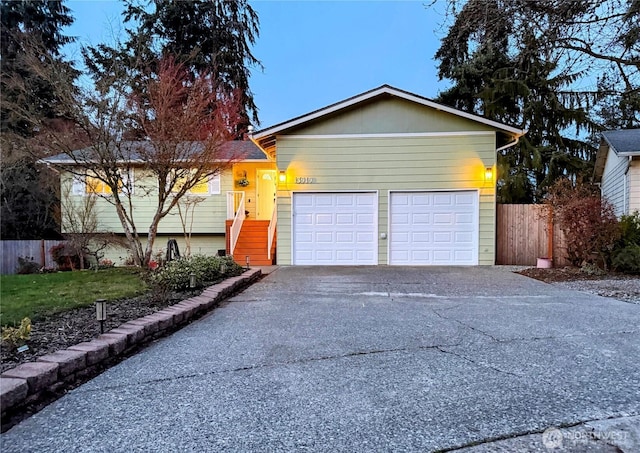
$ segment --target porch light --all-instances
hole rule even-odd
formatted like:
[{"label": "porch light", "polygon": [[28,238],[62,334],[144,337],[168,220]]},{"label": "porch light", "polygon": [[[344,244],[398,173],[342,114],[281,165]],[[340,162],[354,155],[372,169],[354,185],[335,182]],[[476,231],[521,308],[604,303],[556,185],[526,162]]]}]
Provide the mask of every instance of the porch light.
[{"label": "porch light", "polygon": [[485,172],[485,181],[487,182],[491,182],[493,179],[493,168],[491,167],[486,167]]},{"label": "porch light", "polygon": [[101,333],[104,333],[104,323],[107,318],[107,310],[106,312],[107,305],[107,301],[104,299],[99,299],[95,301],[96,313],[96,320],[100,322],[100,329]]},{"label": "porch light", "polygon": [[284,183],[286,182],[286,172],[283,170],[282,169],[279,173],[279,182]]}]

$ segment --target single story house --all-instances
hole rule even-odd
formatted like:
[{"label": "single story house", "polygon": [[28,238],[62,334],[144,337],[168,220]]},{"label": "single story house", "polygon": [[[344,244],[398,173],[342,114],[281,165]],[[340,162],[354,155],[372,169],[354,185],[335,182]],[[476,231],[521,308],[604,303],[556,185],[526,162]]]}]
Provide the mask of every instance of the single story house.
[{"label": "single story house", "polygon": [[[225,145],[230,153],[240,150],[243,156],[228,170],[195,190],[192,195],[200,200],[192,209],[191,253],[214,254],[223,249],[240,263],[294,265],[491,265],[495,263],[496,171],[497,152],[515,145],[525,131],[442,105],[421,96],[389,86],[384,85],[334,104],[253,133],[248,141],[230,142]],[[63,200],[62,211],[82,202],[88,191],[101,188],[87,181],[76,181],[72,175],[63,171],[61,175],[62,193],[71,192],[70,200]],[[180,215],[176,212],[161,221],[156,245],[160,253],[170,239],[175,239],[184,248],[183,231]],[[153,193],[134,190],[133,202],[140,230],[146,228],[150,219]],[[104,231],[123,232],[114,208],[105,199],[98,199],[100,226]],[[144,181],[144,168],[134,168],[133,180]],[[68,163],[58,156],[44,160],[51,165]],[[122,253],[110,252],[109,258],[117,262]],[[145,146],[139,142],[132,142],[130,146]]]},{"label": "single story house", "polygon": [[594,171],[594,181],[600,184],[601,194],[614,206],[616,216],[627,215],[640,210],[640,129],[629,129],[602,132],[600,146],[597,153]]}]

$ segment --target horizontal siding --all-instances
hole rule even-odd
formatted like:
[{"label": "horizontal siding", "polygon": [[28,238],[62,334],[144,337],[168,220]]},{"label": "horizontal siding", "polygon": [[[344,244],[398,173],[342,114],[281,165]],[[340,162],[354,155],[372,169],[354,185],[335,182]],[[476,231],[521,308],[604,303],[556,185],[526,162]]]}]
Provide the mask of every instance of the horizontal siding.
[{"label": "horizontal siding", "polygon": [[616,216],[621,216],[625,211],[625,174],[628,164],[628,157],[620,157],[616,155],[615,151],[609,149],[601,183],[602,196],[608,200],[614,207]]},{"label": "horizontal siding", "polygon": [[[480,189],[480,210],[479,264],[493,264],[495,259],[495,182],[484,182],[484,168],[495,165],[495,139],[493,135],[480,134],[473,136],[428,137],[338,138],[303,139],[290,136],[278,138],[278,169],[287,171],[287,183],[280,185],[278,201],[279,218],[278,223],[278,264],[291,264],[291,195],[296,191],[378,191],[378,207],[379,233],[388,233],[388,205],[389,191],[404,190],[445,190]],[[388,242],[381,239],[379,243],[379,264],[387,264]],[[295,184],[296,177],[314,178],[315,184]]]},{"label": "horizontal siding", "polygon": [[[200,254],[211,256],[217,255],[218,250],[225,249],[225,236],[198,236],[191,238],[191,255]],[[175,235],[168,236],[164,235],[159,235],[154,242],[153,253],[153,257],[157,258],[158,254],[162,257],[166,257],[167,243],[169,239],[174,239],[177,241],[180,253],[184,256],[186,251],[186,243],[184,237]],[[104,258],[113,261],[115,265],[124,265],[129,255],[129,253],[126,247],[110,247],[104,253]],[[146,247],[146,239],[142,239],[143,247]]]},{"label": "horizontal siding", "polygon": [[474,130],[492,130],[488,126],[406,100],[392,97],[374,99],[370,102],[359,104],[357,108],[342,110],[337,114],[304,124],[293,133],[311,135],[386,133],[452,132]]},{"label": "horizontal siding", "polygon": [[[198,197],[203,200],[196,205],[194,212],[193,233],[224,233],[225,229],[226,209],[226,192],[233,190],[233,179],[230,171],[223,174],[221,180],[221,193]],[[146,234],[156,209],[157,197],[157,185],[152,179],[145,177],[142,170],[136,170],[134,177],[134,194],[132,200],[134,219],[140,234]],[[105,199],[99,198],[96,203],[95,209],[99,220],[99,230],[105,232],[123,233],[122,227],[114,206]],[[175,206],[171,213],[161,220],[159,227],[159,233],[172,234],[181,234],[183,230],[177,208]],[[84,196],[63,195],[62,206],[63,211],[68,211],[70,202],[77,208],[82,206]],[[61,176],[61,194],[70,193],[72,176],[64,172]],[[63,216],[63,232],[69,232],[69,227]]]},{"label": "horizontal siding", "polygon": [[291,199],[290,193],[282,191],[278,191],[277,205],[278,210],[277,214],[278,218],[277,229],[277,264],[287,265],[291,265],[291,243],[290,239],[292,234]]}]

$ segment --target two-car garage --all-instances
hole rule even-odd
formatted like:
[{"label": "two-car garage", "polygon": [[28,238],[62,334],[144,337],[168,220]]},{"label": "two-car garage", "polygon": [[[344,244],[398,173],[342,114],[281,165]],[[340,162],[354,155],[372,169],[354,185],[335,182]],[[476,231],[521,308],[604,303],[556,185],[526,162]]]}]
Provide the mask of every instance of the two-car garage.
[{"label": "two-car garage", "polygon": [[383,232],[379,238],[388,242],[388,265],[478,265],[479,199],[477,190],[464,191],[391,191],[388,195],[388,225],[378,227],[378,192],[295,192],[292,198],[292,263],[298,265],[365,265],[378,264],[379,230]]}]

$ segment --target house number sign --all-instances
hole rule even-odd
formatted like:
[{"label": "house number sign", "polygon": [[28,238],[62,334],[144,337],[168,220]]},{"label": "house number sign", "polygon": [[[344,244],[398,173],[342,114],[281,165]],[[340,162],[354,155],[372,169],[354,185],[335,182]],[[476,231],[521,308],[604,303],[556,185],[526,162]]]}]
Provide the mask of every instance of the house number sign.
[{"label": "house number sign", "polygon": [[316,179],[311,177],[296,177],[295,179],[295,183],[298,184],[314,184],[316,183]]}]

